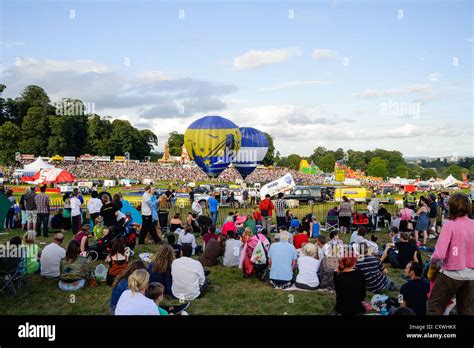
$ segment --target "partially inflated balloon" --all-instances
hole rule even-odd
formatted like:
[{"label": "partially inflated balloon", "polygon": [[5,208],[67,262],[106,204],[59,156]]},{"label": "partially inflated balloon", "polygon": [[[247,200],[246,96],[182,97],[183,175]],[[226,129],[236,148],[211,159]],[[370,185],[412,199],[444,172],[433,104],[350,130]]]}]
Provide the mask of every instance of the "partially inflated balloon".
[{"label": "partially inflated balloon", "polygon": [[242,140],[241,147],[233,162],[236,168],[244,179],[253,172],[258,165],[261,164],[267,153],[269,144],[268,145],[268,140],[264,133],[254,128],[248,127],[241,127],[240,129],[242,136]]},{"label": "partially inflated balloon", "polygon": [[217,177],[222,171],[226,169],[233,160],[241,145],[241,133],[237,125],[231,121],[219,116],[206,116],[192,123],[185,132],[184,142],[191,159],[210,177]]}]

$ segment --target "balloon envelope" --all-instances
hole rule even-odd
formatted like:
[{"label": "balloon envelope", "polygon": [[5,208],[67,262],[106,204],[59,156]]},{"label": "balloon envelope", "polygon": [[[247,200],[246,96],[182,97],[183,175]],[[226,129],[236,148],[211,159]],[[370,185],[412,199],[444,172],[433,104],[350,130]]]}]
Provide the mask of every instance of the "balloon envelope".
[{"label": "balloon envelope", "polygon": [[220,116],[206,116],[193,122],[188,128],[185,133],[184,140],[185,145],[191,159],[210,177],[217,177],[222,171],[226,169],[233,160],[241,145],[241,133],[237,125],[231,121]]},{"label": "balloon envelope", "polygon": [[241,127],[240,129],[242,136],[242,140],[241,147],[233,162],[235,167],[244,179],[253,172],[258,165],[261,164],[267,153],[269,144],[267,138],[264,133],[257,129],[250,127]]}]

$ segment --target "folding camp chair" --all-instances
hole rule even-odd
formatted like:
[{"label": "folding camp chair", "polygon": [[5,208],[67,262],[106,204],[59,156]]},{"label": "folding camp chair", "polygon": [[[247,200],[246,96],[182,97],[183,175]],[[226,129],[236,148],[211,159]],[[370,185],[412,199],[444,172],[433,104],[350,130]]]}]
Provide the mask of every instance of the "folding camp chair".
[{"label": "folding camp chair", "polygon": [[325,227],[324,228],[326,232],[337,231],[339,230],[339,217],[337,216],[327,216],[326,219]]},{"label": "folding camp chair", "polygon": [[18,295],[21,288],[23,284],[23,276],[25,272],[24,258],[0,258],[0,291],[7,289],[15,296]]}]

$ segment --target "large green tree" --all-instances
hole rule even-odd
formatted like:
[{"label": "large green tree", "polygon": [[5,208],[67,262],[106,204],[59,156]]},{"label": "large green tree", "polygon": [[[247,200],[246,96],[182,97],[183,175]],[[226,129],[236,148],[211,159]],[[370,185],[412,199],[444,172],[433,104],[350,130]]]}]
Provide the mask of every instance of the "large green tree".
[{"label": "large green tree", "polygon": [[387,161],[379,157],[374,157],[370,160],[367,171],[370,176],[372,176],[386,178],[388,175]]},{"label": "large green tree", "polygon": [[20,149],[22,153],[32,154],[36,156],[47,154],[48,150],[49,126],[49,119],[46,113],[46,108],[42,106],[38,106],[34,107],[30,107],[24,119],[21,127],[22,133],[22,139],[20,143]]},{"label": "large green tree", "polygon": [[272,136],[269,134],[265,132],[263,132],[266,137],[268,141],[268,149],[267,153],[262,162],[263,165],[267,166],[274,165],[275,161],[275,148]]},{"label": "large green tree", "polygon": [[445,174],[446,175],[451,175],[457,179],[460,180],[462,180],[462,170],[463,168],[457,165],[453,164],[446,169]]},{"label": "large green tree", "polygon": [[335,158],[333,154],[327,154],[321,158],[319,162],[320,163],[316,163],[322,171],[327,173],[335,171],[334,170]]},{"label": "large green tree", "polygon": [[0,126],[0,163],[7,165],[12,165],[15,161],[15,153],[19,151],[19,146],[21,139],[21,129],[15,124],[9,121]]},{"label": "large green tree", "polygon": [[287,159],[288,161],[289,168],[296,170],[300,169],[299,168],[299,165],[302,158],[297,154],[290,154]]},{"label": "large green tree", "polygon": [[89,154],[99,155],[103,156],[112,155],[114,148],[110,138],[112,133],[112,124],[108,118],[102,117],[98,115],[91,115],[88,117],[87,134],[87,144],[85,152]]},{"label": "large green tree", "polygon": [[182,147],[184,143],[184,134],[179,133],[175,131],[174,131],[170,133],[169,134],[168,143],[171,157],[172,156],[180,156],[182,151]]}]

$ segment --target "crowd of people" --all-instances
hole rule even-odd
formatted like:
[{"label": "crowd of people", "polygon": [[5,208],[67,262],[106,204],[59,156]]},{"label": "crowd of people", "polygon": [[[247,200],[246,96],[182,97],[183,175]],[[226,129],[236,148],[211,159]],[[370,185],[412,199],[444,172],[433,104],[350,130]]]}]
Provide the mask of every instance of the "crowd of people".
[{"label": "crowd of people", "polygon": [[[41,250],[37,242],[38,237],[48,236],[48,226],[43,223],[49,213],[49,199],[42,186],[38,195],[33,188],[22,197],[27,230],[22,241],[17,237],[12,238],[10,245],[17,245],[26,251],[24,270],[26,274],[40,273],[43,277],[57,277],[59,288],[64,291],[77,291],[93,280],[95,272],[90,257],[90,250],[103,251],[106,256],[104,262],[108,267],[105,281],[111,288],[110,311],[114,315],[149,314],[185,314],[190,301],[204,296],[211,283],[209,279],[210,269],[217,265],[240,268],[244,278],[255,277],[270,284],[275,289],[314,291],[323,290],[336,292],[335,315],[363,315],[376,307],[382,314],[407,315],[443,314],[455,301],[458,314],[473,314],[474,244],[474,221],[469,217],[472,212],[471,200],[466,194],[460,194],[422,197],[414,202],[406,198],[404,207],[390,219],[389,232],[390,241],[382,245],[377,244],[380,217],[388,219],[375,195],[369,204],[369,217],[373,222],[370,228],[360,227],[353,232],[347,244],[339,238],[340,233],[352,233],[349,219],[355,208],[346,198],[329,213],[339,218],[339,226],[323,236],[320,222],[310,214],[299,219],[288,210],[282,193],[273,202],[268,194],[248,215],[233,210],[224,219],[222,225],[216,226],[220,202],[210,202],[210,217],[191,211],[185,218],[177,214],[163,224],[157,216],[159,201],[152,186],[147,185],[140,204],[141,224],[135,223],[129,213],[122,211],[121,194],[99,196],[95,190],[87,204],[77,190],[64,199],[62,231],[54,235],[54,241]],[[138,244],[144,244],[148,240],[157,244],[156,251],[151,260],[140,259],[133,261],[135,241],[127,239],[132,231],[138,235]],[[441,208],[444,219],[435,248],[431,250],[426,249],[426,239],[433,222],[432,208]],[[393,280],[388,275],[387,266],[403,270],[406,283],[400,287],[398,299],[386,294],[398,290]],[[160,306],[165,296],[180,300],[180,305],[173,307]],[[68,231],[74,234],[66,249],[61,246]],[[421,250],[433,252],[431,259],[423,263]],[[372,303],[367,301],[367,292],[375,293]],[[90,219],[84,219],[84,210],[89,212]]]}]

